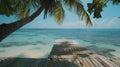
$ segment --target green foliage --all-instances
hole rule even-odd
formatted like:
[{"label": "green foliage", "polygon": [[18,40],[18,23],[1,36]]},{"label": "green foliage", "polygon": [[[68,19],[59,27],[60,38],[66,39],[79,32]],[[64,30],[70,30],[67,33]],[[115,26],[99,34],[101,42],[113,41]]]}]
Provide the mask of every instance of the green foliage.
[{"label": "green foliage", "polygon": [[13,13],[14,10],[11,5],[12,4],[14,3],[10,0],[0,0],[0,14],[8,16],[13,15],[14,11]]},{"label": "green foliage", "polygon": [[63,22],[64,16],[64,10],[62,4],[60,0],[47,0],[45,1],[43,0],[41,5],[45,3],[47,4],[44,8],[44,18],[46,18],[48,14],[52,16],[54,16],[54,17],[59,24],[61,24],[62,20]]},{"label": "green foliage", "polygon": [[29,16],[30,11],[33,9],[35,9],[39,7],[40,5],[40,0],[13,0],[15,1],[15,5],[14,3],[13,8],[15,8],[15,10],[14,15],[15,13],[17,17],[20,18],[24,18],[28,16]]},{"label": "green foliage", "polygon": [[109,0],[115,5],[119,5],[120,4],[120,0]]},{"label": "green foliage", "polygon": [[[30,16],[30,12],[34,9],[37,9],[43,5],[45,5],[43,10],[44,12],[44,18],[46,18],[48,14],[52,16],[54,16],[54,17],[59,24],[63,21],[65,14],[65,12],[63,8],[63,5],[68,7],[69,10],[74,10],[77,14],[82,20],[84,19],[86,20],[86,24],[88,25],[92,25],[92,23],[90,19],[90,17],[86,10],[85,10],[83,5],[81,1],[82,0],[0,0],[0,14],[3,15],[9,16],[11,15],[15,15],[19,18],[21,19]],[[94,18],[98,18],[102,17],[101,15],[101,11],[102,12],[104,7],[106,7],[108,2],[112,2],[114,4],[119,4],[120,2],[120,0],[93,0],[93,2],[92,3],[88,3],[88,11],[91,15],[92,13],[94,14]]]},{"label": "green foliage", "polygon": [[63,22],[64,16],[64,10],[60,1],[57,1],[56,3],[56,7],[55,5],[53,9],[52,7],[52,14],[55,18],[58,23],[61,24],[62,20]]},{"label": "green foliage", "polygon": [[102,16],[101,17],[101,12],[102,12],[104,7],[107,7],[107,3],[110,2],[111,2],[115,5],[116,3],[116,5],[120,4],[120,0],[93,0],[93,2],[91,3],[86,4],[88,5],[88,11],[91,15],[93,13],[94,14],[94,18],[101,18]]},{"label": "green foliage", "polygon": [[93,0],[93,2],[92,3],[88,3],[88,11],[90,14],[94,13],[94,18],[98,18],[102,17],[101,14],[102,10],[103,12],[103,7],[107,6],[105,5],[107,4],[103,1],[105,0]]},{"label": "green foliage", "polygon": [[32,8],[37,9],[41,6],[45,4],[47,6],[44,6],[44,18],[46,18],[49,13],[51,16],[55,16],[54,17],[59,24],[63,21],[65,13],[63,7],[63,5],[67,6],[70,10],[73,9],[77,12],[78,16],[82,19],[85,19],[86,20],[86,24],[88,25],[92,25],[90,18],[88,14],[85,10],[80,0],[0,0],[0,14],[2,14],[8,16],[13,15],[13,14],[17,16],[17,17],[21,19],[22,18],[24,18],[30,15],[29,13],[32,12],[30,11],[34,9]]},{"label": "green foliage", "polygon": [[70,10],[74,9],[79,17],[83,20],[84,18],[86,21],[86,25],[91,26],[92,24],[90,17],[84,8],[82,2],[79,0],[63,0],[65,6],[66,5]]},{"label": "green foliage", "polygon": [[24,18],[28,16],[29,16],[30,10],[32,10],[34,8],[38,7],[40,4],[40,0],[0,0],[0,14],[4,15],[9,16],[14,14],[15,15],[19,18]]}]

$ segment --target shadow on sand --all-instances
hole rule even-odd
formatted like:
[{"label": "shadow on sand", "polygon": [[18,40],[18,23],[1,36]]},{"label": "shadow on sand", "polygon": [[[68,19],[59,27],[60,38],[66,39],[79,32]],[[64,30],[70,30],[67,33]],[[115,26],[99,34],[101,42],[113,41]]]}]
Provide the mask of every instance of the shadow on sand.
[{"label": "shadow on sand", "polygon": [[[63,42],[59,45],[57,45],[53,48],[53,52],[50,53],[53,55],[62,56],[63,55],[67,55],[65,56],[70,55],[74,55],[78,54],[78,55],[71,59],[71,58],[62,58],[56,59],[58,58],[53,59],[43,58],[6,58],[8,59],[1,58],[0,61],[0,67],[79,67],[79,64],[81,63],[75,63],[78,61],[78,57],[79,56],[84,58],[89,56],[85,53],[86,54],[81,54],[82,51],[86,51],[88,49],[85,48],[73,46],[73,44],[71,44],[68,42]],[[56,51],[57,52],[54,51],[55,49]],[[83,65],[82,62],[81,65]],[[75,54],[72,53],[77,53]],[[67,60],[69,59],[70,61]],[[64,51],[65,50],[67,51]]]},{"label": "shadow on sand", "polygon": [[[86,48],[81,46],[78,44],[75,43],[77,42],[73,42],[70,40],[66,40],[68,41],[58,42],[54,45],[52,50],[49,56],[49,60],[48,58],[6,58],[8,59],[1,58],[0,61],[0,67],[119,67],[120,65],[117,63],[113,61],[109,58],[105,57],[104,56],[92,53],[91,51]],[[108,51],[104,51],[102,52],[115,51],[113,50],[109,50]],[[91,48],[95,48],[93,47],[91,47]],[[90,45],[89,47],[90,49]]]},{"label": "shadow on sand", "polygon": [[[56,60],[58,59],[54,60],[50,60],[46,58],[41,58],[43,59],[39,58],[38,59],[32,58],[9,58],[2,60],[3,58],[0,60],[0,67],[80,67],[78,65],[68,61],[64,59],[62,59]],[[75,60],[76,59],[72,60],[74,63]]]}]

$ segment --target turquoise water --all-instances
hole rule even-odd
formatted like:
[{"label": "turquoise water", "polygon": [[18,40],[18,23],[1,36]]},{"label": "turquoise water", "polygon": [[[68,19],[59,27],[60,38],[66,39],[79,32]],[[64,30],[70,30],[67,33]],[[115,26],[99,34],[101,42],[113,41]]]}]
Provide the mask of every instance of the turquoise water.
[{"label": "turquoise water", "polygon": [[18,30],[9,36],[0,43],[0,57],[21,57],[38,58],[44,58],[48,56],[51,50],[55,40],[58,39],[73,39],[77,41],[82,45],[91,50],[94,52],[107,56],[113,56],[119,58],[120,58],[120,30],[118,29],[21,29],[19,30]]}]

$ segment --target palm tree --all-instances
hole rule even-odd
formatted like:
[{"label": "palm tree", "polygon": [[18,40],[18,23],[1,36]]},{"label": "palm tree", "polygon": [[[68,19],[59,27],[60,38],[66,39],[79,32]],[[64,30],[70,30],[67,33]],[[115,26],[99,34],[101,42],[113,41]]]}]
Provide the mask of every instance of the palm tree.
[{"label": "palm tree", "polygon": [[[42,11],[44,11],[44,18],[48,17],[47,16],[47,14],[51,14],[49,15],[54,16],[57,22],[60,23],[62,22],[64,17],[64,13],[63,4],[68,7],[68,8],[73,9],[77,12],[78,16],[82,19],[85,19],[86,20],[86,24],[88,25],[92,25],[90,18],[88,14],[85,10],[80,0],[0,0],[0,14],[7,15],[5,16],[15,15],[21,19],[19,20],[18,20],[9,24],[1,24],[0,27],[0,41],[2,40],[13,32],[20,28],[26,24],[31,22],[33,20],[38,16],[39,16]],[[31,15],[29,15],[31,9],[32,10],[34,9],[32,8],[37,8],[37,10]],[[7,9],[4,9],[5,8]]]},{"label": "palm tree", "polygon": [[[90,16],[89,15],[84,8],[82,3],[81,0],[0,0],[0,14],[3,15],[9,16],[14,15],[16,15],[19,19],[20,17],[20,19],[14,22],[12,22],[9,24],[1,24],[0,27],[0,41],[2,41],[2,40],[13,32],[20,28],[26,24],[27,24],[34,20],[36,17],[40,15],[43,10],[44,12],[44,18],[46,18],[49,13],[50,15],[55,17],[56,21],[60,24],[63,21],[64,17],[64,10],[63,5],[68,7],[69,9],[73,9],[81,19],[85,19],[86,21],[86,25],[90,26],[91,24],[92,26],[92,23],[90,19]],[[101,17],[102,8],[104,7],[107,2],[112,1],[114,5],[115,4],[119,4],[120,2],[120,0],[93,0],[93,2],[92,3],[88,3],[88,11],[90,14],[93,13],[94,13],[94,18],[98,18]],[[30,14],[32,10],[33,10],[36,9],[36,11],[34,13]],[[98,5],[100,7],[97,7]],[[97,6],[95,6],[96,4]]]}]

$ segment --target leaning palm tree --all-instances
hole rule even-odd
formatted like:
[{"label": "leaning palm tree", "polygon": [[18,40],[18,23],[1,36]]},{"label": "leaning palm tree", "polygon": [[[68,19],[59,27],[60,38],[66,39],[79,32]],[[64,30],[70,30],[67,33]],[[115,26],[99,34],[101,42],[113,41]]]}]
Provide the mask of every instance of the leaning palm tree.
[{"label": "leaning palm tree", "polygon": [[[107,2],[113,2],[113,4],[119,4],[120,2],[120,0],[93,0],[93,2],[92,3],[88,3],[88,9],[89,15],[84,8],[82,3],[81,0],[0,0],[0,15],[4,15],[8,16],[15,15],[19,18],[20,18],[20,19],[14,22],[12,22],[9,24],[1,24],[0,27],[0,41],[2,40],[13,32],[20,28],[26,24],[30,23],[32,21],[38,16],[40,15],[43,10],[44,12],[44,18],[46,18],[49,13],[50,15],[55,17],[56,21],[60,24],[63,21],[65,13],[64,10],[63,6],[67,6],[69,9],[73,9],[81,19],[85,19],[86,21],[86,25],[90,26],[91,25],[92,25],[89,14],[94,14],[94,18],[98,18],[101,17],[101,13],[103,9],[101,8],[105,7]],[[31,14],[31,11],[34,10],[35,12]]]},{"label": "leaning palm tree", "polygon": [[[2,40],[13,32],[20,28],[26,24],[30,23],[32,21],[38,16],[40,15],[43,10],[44,12],[44,18],[46,18],[49,13],[51,16],[55,16],[54,17],[59,24],[63,21],[64,17],[64,13],[65,15],[63,5],[68,7],[70,9],[74,9],[75,12],[77,12],[77,14],[81,19],[85,19],[86,20],[86,24],[88,25],[92,25],[90,18],[88,14],[85,10],[83,6],[81,1],[79,0],[0,0],[0,14],[7,15],[5,16],[15,15],[19,18],[21,19],[19,20],[18,20],[9,24],[1,24],[0,27],[0,41]],[[33,9],[38,9],[32,14],[30,14],[31,10],[35,10]]]}]

